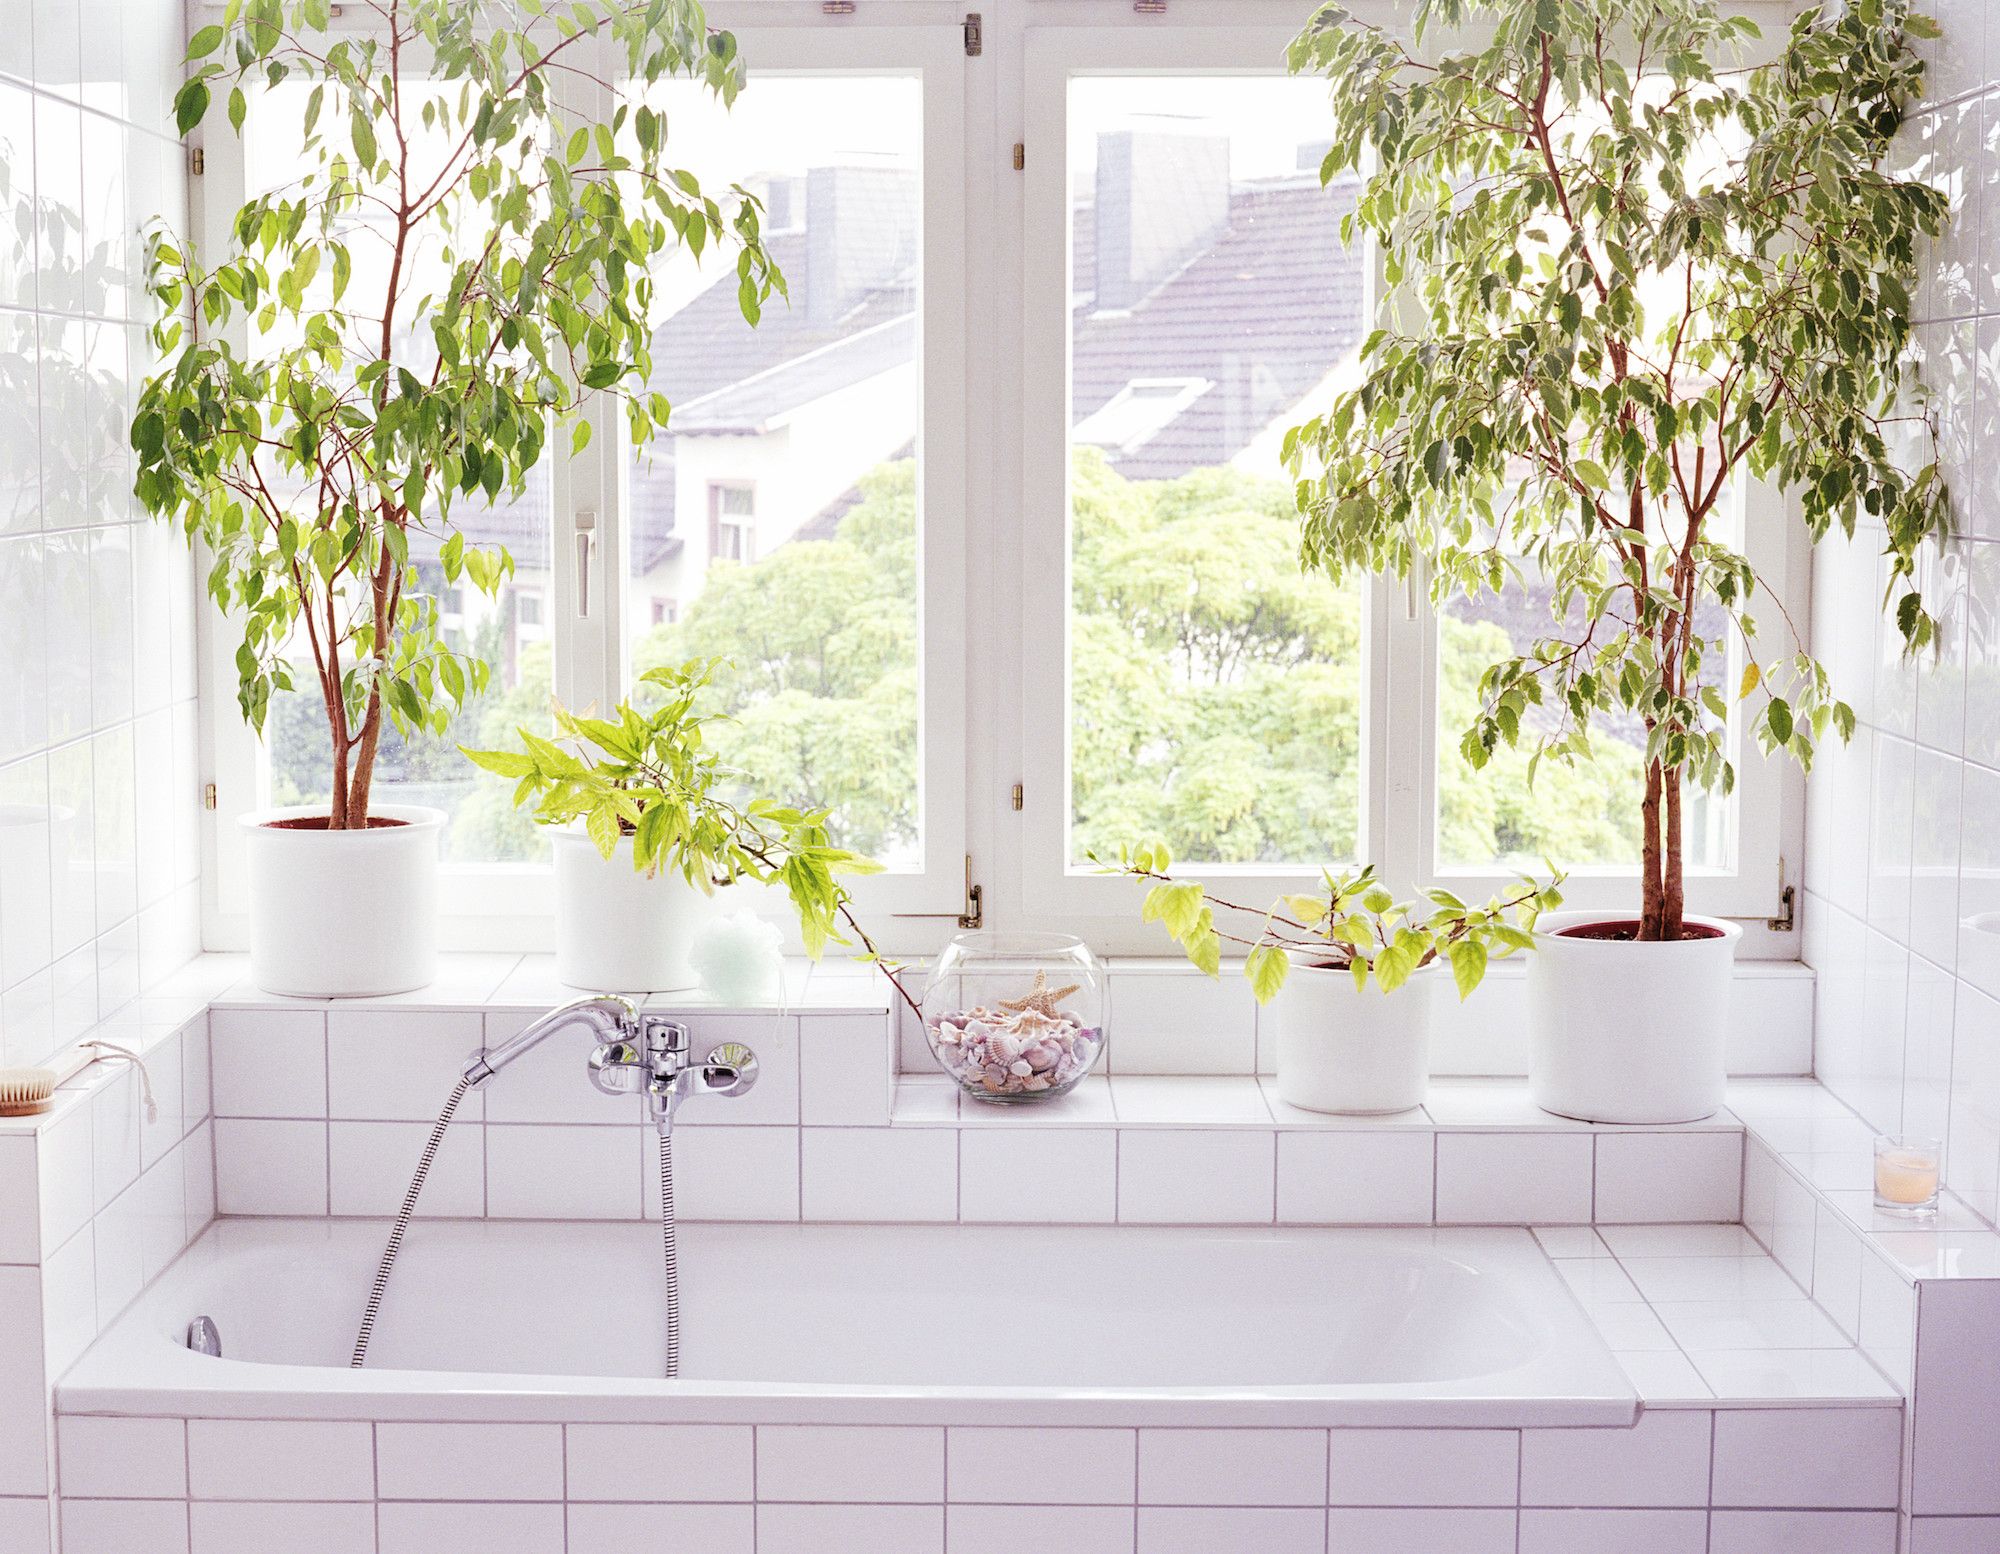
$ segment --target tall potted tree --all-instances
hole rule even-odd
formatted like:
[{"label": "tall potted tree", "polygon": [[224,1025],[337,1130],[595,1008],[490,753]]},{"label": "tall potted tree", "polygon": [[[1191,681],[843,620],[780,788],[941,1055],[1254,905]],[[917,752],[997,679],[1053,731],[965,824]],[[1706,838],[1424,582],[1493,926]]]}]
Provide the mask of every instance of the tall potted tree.
[{"label": "tall potted tree", "polygon": [[304,659],[331,738],[330,804],[247,816],[253,976],[268,990],[326,996],[389,992],[430,980],[439,812],[379,803],[373,786],[386,728],[436,734],[487,684],[488,664],[450,637],[416,563],[432,562],[447,583],[494,594],[514,568],[505,549],[467,544],[452,522],[457,505],[517,497],[555,434],[586,445],[592,395],[617,396],[639,441],[667,419],[668,404],[648,389],[657,259],[675,247],[733,249],[742,312],[752,321],[781,280],[761,242],[758,201],[737,189],[721,204],[669,161],[665,116],[639,101],[586,124],[562,107],[573,91],[690,75],[730,102],[744,79],[733,36],[709,30],[696,0],[588,0],[496,6],[477,0],[382,0],[376,29],[335,33],[328,0],[230,0],[220,21],[195,33],[175,114],[183,135],[202,125],[219,93],[239,137],[259,92],[275,107],[270,122],[297,136],[297,178],[245,202],[208,265],[168,235],[155,240],[149,274],[162,369],[144,385],[132,426],[139,500],[207,551],[207,591],[241,629],[235,657],[241,713],[260,733],[273,697],[294,688],[294,656]]},{"label": "tall potted tree", "polygon": [[[1290,66],[1330,79],[1333,141],[1322,175],[1367,174],[1352,228],[1378,243],[1395,305],[1365,345],[1357,383],[1287,436],[1308,564],[1331,571],[1427,568],[1433,598],[1538,588],[1552,611],[1547,634],[1486,670],[1461,753],[1476,768],[1504,746],[1528,745],[1534,762],[1589,760],[1592,725],[1623,718],[1644,727],[1642,853],[1636,914],[1568,913],[1545,919],[1529,970],[1535,1096],[1546,1109],[1596,1120],[1657,1122],[1705,1116],[1721,1102],[1723,1034],[1737,927],[1686,909],[1683,809],[1689,787],[1730,790],[1733,724],[1801,763],[1854,720],[1788,619],[1769,649],[1756,634],[1761,579],[1724,524],[1731,490],[1759,480],[1781,491],[1814,541],[1864,520],[1885,530],[1896,619],[1912,652],[1933,632],[1916,580],[1919,550],[1950,530],[1934,428],[1920,408],[1909,352],[1918,249],[1948,218],[1942,194],[1893,168],[1890,145],[1923,72],[1910,41],[1936,32],[1902,0],[1835,0],[1807,7],[1761,66],[1738,64],[1757,29],[1707,0],[1419,0],[1415,49],[1326,5],[1290,47]],[[1470,45],[1427,47],[1426,29],[1457,31]]]}]

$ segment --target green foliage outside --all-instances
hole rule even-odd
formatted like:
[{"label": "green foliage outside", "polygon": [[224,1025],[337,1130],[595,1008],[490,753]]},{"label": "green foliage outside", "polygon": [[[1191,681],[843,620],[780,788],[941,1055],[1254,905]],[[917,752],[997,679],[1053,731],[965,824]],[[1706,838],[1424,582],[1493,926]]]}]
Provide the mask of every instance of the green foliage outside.
[{"label": "green foliage outside", "polygon": [[[1089,449],[1076,453],[1076,859],[1154,837],[1182,860],[1351,862],[1357,849],[1360,611],[1358,595],[1298,571],[1290,492],[1281,484],[1218,468],[1156,483],[1123,480]],[[718,564],[679,624],[657,627],[635,646],[635,670],[718,656],[712,704],[734,716],[707,725],[708,748],[762,792],[804,809],[833,808],[829,831],[837,844],[891,862],[914,842],[917,742],[914,464],[906,459],[873,469],[833,539],[794,541],[750,565]],[[1636,855],[1641,763],[1635,746],[1605,738],[1595,767],[1543,766],[1530,793],[1524,752],[1504,750],[1480,773],[1448,755],[1440,763],[1440,842],[1447,858],[1512,867],[1626,864]],[[551,683],[546,645],[523,649],[517,686],[479,698],[439,736],[419,735],[383,757],[404,780],[451,782],[452,856],[527,860],[541,855],[543,839],[511,802],[511,783],[468,773],[455,748],[511,746],[517,724],[547,729]],[[1475,703],[1479,674],[1508,644],[1499,625],[1441,620],[1441,727],[1460,727]],[[293,717],[309,732],[316,709],[279,707],[273,750],[281,796],[319,797],[325,766],[286,734]],[[498,661],[497,628],[473,648]]]}]

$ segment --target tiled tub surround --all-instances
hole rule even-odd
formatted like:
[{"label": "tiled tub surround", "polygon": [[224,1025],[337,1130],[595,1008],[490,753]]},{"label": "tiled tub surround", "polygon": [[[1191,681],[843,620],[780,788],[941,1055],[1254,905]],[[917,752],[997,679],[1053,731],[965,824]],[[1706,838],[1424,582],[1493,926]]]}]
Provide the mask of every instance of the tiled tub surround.
[{"label": "tiled tub surround", "polygon": [[66,1554],[368,1554],[624,1554],[668,1548],[719,1554],[1429,1554],[1894,1554],[1900,1451],[1900,1410],[1893,1406],[1658,1410],[1630,1429],[1052,1429],[686,1424],[281,1421],[65,1416],[60,1424]]},{"label": "tiled tub surround", "polygon": [[57,1475],[49,1432],[51,1387],[107,1326],[205,1230],[215,1215],[206,1018],[200,999],[162,997],[139,1000],[94,1033],[141,1054],[154,1106],[149,1118],[140,1074],[122,1060],[97,1063],[57,1092],[52,1110],[38,1117],[0,1120],[0,1549],[9,1554],[39,1554],[49,1546]]},{"label": "tiled tub surround", "polygon": [[[1865,1202],[1865,1124],[1810,1081],[1744,1081],[1731,1090],[1732,1115],[1688,1129],[1593,1129],[1535,1113],[1517,1081],[1438,1081],[1424,1111],[1397,1119],[1338,1119],[1291,1112],[1250,1075],[1179,1079],[1116,1071],[1067,1100],[1026,1112],[964,1107],[942,1086],[892,1072],[886,1012],[865,979],[830,977],[783,1014],[695,1015],[697,1042],[746,1035],[771,1064],[763,1112],[723,1124],[690,1107],[676,1141],[685,1214],[785,1219],[1025,1219],[1018,1179],[1075,1183],[1043,1217],[1097,1222],[1178,1196],[1191,1220],[1217,1217],[1209,1191],[1239,1205],[1257,1176],[1245,1141],[1262,1147],[1261,1222],[1575,1221],[1540,1231],[1544,1246],[1623,1364],[1645,1404],[1638,1430],[1570,1431],[1548,1441],[1579,1462],[1586,1444],[1653,1462],[1663,1429],[1706,1440],[1711,1468],[1737,1447],[1735,1415],[1825,1427],[1852,1449],[1758,1449],[1766,1464],[1847,1463],[1840,1485],[1862,1483],[1904,1421],[1901,1378],[1915,1386],[1910,1449],[1886,1448],[1910,1486],[1902,1495],[1786,1487],[1704,1491],[1536,1491],[1537,1429],[1486,1431],[1520,1455],[1516,1498],[1441,1489],[1437,1506],[1402,1491],[1343,1492],[1333,1465],[1324,1499],[1303,1504],[1224,1504],[1266,1494],[1241,1488],[1178,1506],[1129,1465],[1123,1499],[1066,1489],[1070,1455],[1043,1452],[1046,1491],[966,1487],[961,1475],[1018,1461],[980,1431],[925,1425],[951,1463],[943,1481],[840,1501],[768,1473],[767,1441],[797,1439],[793,1420],[730,1427],[752,1453],[751,1481],[709,1497],[716,1510],[662,1511],[690,1476],[671,1471],[619,1503],[576,1483],[495,1512],[500,1497],[466,1478],[448,1514],[428,1494],[288,1482],[319,1460],[293,1451],[301,1433],[253,1423],[243,1438],[271,1440],[269,1482],[308,1500],[277,1507],[202,1475],[192,1441],[216,1419],[125,1421],[184,1436],[187,1467],[140,1495],[74,1481],[70,1554],[115,1548],[265,1549],[280,1525],[306,1550],[426,1547],[562,1548],[618,1551],[677,1525],[700,1532],[702,1547],[926,1548],[1045,1547],[1190,1548],[1451,1548],[1592,1549],[1891,1550],[1898,1497],[1924,1512],[1910,1526],[1920,1554],[2000,1547],[1990,1513],[1993,1378],[1979,1370],[1999,1331],[1994,1235],[1955,1203],[1935,1233],[1875,1224]],[[450,986],[366,1007],[220,997],[213,1008],[219,1160],[256,1135],[229,1124],[291,1124],[307,1168],[279,1174],[282,1212],[384,1213],[365,1147],[338,1144],[345,1123],[380,1129],[375,1174],[400,1184],[423,1127],[469,1048],[560,998],[542,962],[452,960]],[[582,1073],[582,1045],[559,1037],[487,1090],[461,1156],[458,1214],[634,1218],[649,1210],[640,1119],[602,1116]],[[1420,1433],[1391,1439],[1426,1482],[1449,1483],[1452,1456]],[[511,1423],[574,1464],[579,1426],[552,1419]],[[1111,1430],[1058,1440],[1094,1451],[1122,1439],[1134,1463],[1149,1432]],[[603,1158],[632,1190],[576,1186],[577,1173]],[[1332,1462],[1371,1435],[1304,1431]],[[374,1422],[348,1420],[339,1435],[374,1466]],[[691,1420],[676,1443],[722,1440],[720,1422]],[[372,1069],[341,1061],[347,1043],[378,1044]],[[1186,1192],[1150,1193],[1143,1182],[1177,1169]],[[523,1157],[506,1129],[545,1135]],[[1427,1203],[1403,1181],[1428,1163]],[[1546,1213],[1553,1170],[1564,1207]],[[872,1038],[885,1060],[857,1061]]]}]

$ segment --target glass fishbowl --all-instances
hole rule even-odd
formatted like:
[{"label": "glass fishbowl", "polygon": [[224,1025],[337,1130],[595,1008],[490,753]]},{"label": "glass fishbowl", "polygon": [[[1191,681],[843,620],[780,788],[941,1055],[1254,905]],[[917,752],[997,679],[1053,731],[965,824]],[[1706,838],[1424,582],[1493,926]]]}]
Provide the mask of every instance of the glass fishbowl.
[{"label": "glass fishbowl", "polygon": [[956,935],[938,960],[927,981],[922,1002],[926,1038],[939,1064],[973,1098],[996,1103],[1035,1103],[1067,1092],[1090,1074],[1104,1052],[1104,974],[1100,963],[1079,938],[1055,933],[966,932]]}]

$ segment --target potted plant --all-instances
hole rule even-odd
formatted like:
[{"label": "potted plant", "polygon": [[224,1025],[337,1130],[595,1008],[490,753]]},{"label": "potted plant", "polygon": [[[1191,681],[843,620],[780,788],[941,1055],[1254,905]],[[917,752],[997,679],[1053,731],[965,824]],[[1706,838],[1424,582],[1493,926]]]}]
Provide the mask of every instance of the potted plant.
[{"label": "potted plant", "polygon": [[[1424,903],[1400,902],[1379,883],[1372,865],[1348,876],[1325,872],[1322,893],[1284,895],[1263,910],[1217,898],[1198,882],[1174,879],[1166,849],[1156,846],[1121,853],[1118,871],[1154,882],[1143,901],[1143,918],[1161,923],[1197,966],[1216,977],[1225,943],[1244,949],[1243,969],[1259,1004],[1273,1004],[1277,1030],[1276,1077],[1281,1098],[1303,1109],[1349,1115],[1400,1112],[1421,1104],[1429,1078],[1429,1001],[1421,985],[1448,965],[1461,1001],[1479,985],[1490,961],[1531,946],[1536,917],[1560,904],[1559,879],[1544,887],[1525,877],[1514,894],[1474,908],[1442,888],[1426,892]],[[1242,930],[1217,925],[1216,908],[1243,922]],[[1386,997],[1415,981],[1415,996]]]},{"label": "potted plant", "polygon": [[327,0],[233,0],[193,37],[175,116],[183,136],[201,127],[217,94],[240,137],[255,93],[288,93],[298,108],[300,178],[247,201],[233,218],[227,252],[205,267],[186,244],[156,236],[148,268],[161,370],[143,385],[132,426],[139,500],[206,552],[208,592],[241,632],[234,656],[242,715],[261,734],[273,698],[294,689],[294,659],[304,662],[332,744],[327,803],[246,816],[253,977],[269,991],[325,996],[375,994],[423,984],[433,976],[439,811],[380,803],[373,784],[386,730],[437,735],[487,685],[488,664],[446,632],[434,580],[494,594],[513,572],[505,549],[469,545],[451,523],[456,505],[518,498],[558,426],[579,452],[589,438],[592,395],[616,396],[640,441],[668,414],[649,388],[654,262],[672,248],[734,247],[746,317],[782,284],[760,241],[758,202],[738,191],[727,211],[667,161],[664,116],[641,104],[590,127],[570,122],[557,86],[615,54],[636,85],[688,73],[730,101],[744,78],[731,35],[709,32],[695,0],[581,0],[509,28],[504,10],[472,0],[384,0],[379,33],[332,32]]},{"label": "potted plant", "polygon": [[1539,589],[1552,620],[1545,636],[1486,670],[1460,751],[1474,767],[1519,744],[1537,761],[1589,761],[1593,728],[1620,721],[1643,737],[1642,854],[1634,909],[1547,919],[1529,970],[1533,1091],[1545,1109],[1597,1121],[1664,1122],[1705,1116],[1719,1104],[1736,925],[1686,909],[1683,802],[1689,788],[1731,790],[1737,734],[1808,764],[1818,741],[1855,721],[1788,618],[1781,647],[1763,648],[1752,611],[1766,582],[1727,530],[1730,493],[1760,481],[1786,496],[1813,540],[1866,519],[1885,530],[1895,616],[1912,652],[1934,629],[1916,580],[1920,550],[1949,533],[1949,503],[1909,357],[1918,247],[1946,223],[1945,197],[1892,167],[1892,140],[1922,77],[1910,40],[1936,31],[1901,0],[1807,6],[1764,65],[1733,63],[1756,29],[1703,0],[1421,0],[1416,23],[1483,26],[1477,45],[1418,58],[1388,34],[1327,5],[1290,47],[1290,67],[1329,78],[1334,122],[1323,177],[1366,170],[1353,228],[1378,243],[1395,303],[1364,347],[1354,385],[1284,439],[1302,521],[1304,562],[1330,571],[1425,568],[1433,599]]},{"label": "potted plant", "polygon": [[781,888],[798,917],[807,953],[815,958],[844,925],[874,953],[853,915],[839,875],[878,872],[878,864],[828,842],[826,810],[802,811],[761,798],[735,798],[744,781],[706,747],[700,698],[717,665],[712,659],[649,670],[639,678],[653,704],[648,711],[623,702],[605,719],[556,708],[553,740],[521,728],[522,751],[464,751],[480,767],[517,782],[516,804],[532,806],[536,822],[554,827],[558,977],[574,987],[629,992],[682,989],[695,981],[688,956],[712,893],[744,881]]}]

